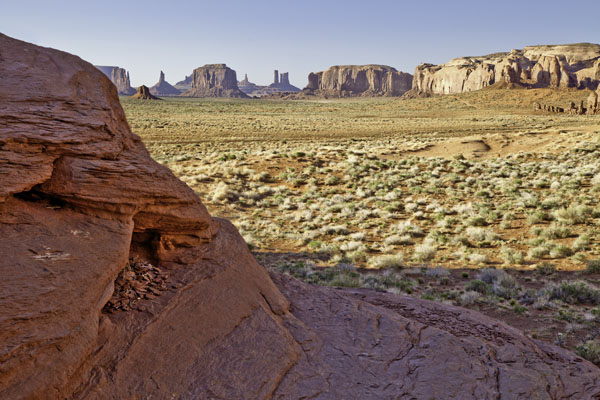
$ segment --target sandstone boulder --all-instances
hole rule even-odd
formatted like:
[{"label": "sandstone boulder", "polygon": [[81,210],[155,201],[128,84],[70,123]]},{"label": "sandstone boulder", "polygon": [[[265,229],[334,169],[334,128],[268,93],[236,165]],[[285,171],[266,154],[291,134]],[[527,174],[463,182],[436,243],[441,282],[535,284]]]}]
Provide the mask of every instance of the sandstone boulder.
[{"label": "sandstone boulder", "polygon": [[[533,341],[502,323],[464,309],[418,299],[359,290],[339,290],[315,287],[275,274],[271,277],[255,261],[236,229],[226,220],[212,219],[194,192],[151,158],[139,138],[130,131],[113,84],[93,66],[70,54],[28,44],[0,34],[0,96],[3,106],[0,110],[0,255],[0,294],[0,399],[66,398],[87,399],[172,398],[186,399],[409,398],[513,399],[530,398],[566,398],[589,399],[600,397],[600,369],[563,349]],[[126,284],[134,288],[125,308],[116,306]],[[141,275],[155,283],[141,286]],[[152,295],[142,294],[150,286]]]},{"label": "sandstone boulder", "polygon": [[192,79],[191,88],[180,95],[187,97],[219,97],[242,98],[247,98],[248,96],[238,88],[236,74],[236,72],[224,64],[209,64],[202,67],[195,69],[192,74]]},{"label": "sandstone boulder", "polygon": [[149,89],[151,94],[155,96],[162,96],[166,97],[171,96],[177,96],[181,94],[181,91],[176,88],[170,84],[165,80],[165,76],[163,72],[164,71],[160,71],[159,81],[153,86]]},{"label": "sandstone boulder", "polygon": [[125,96],[130,96],[136,93],[135,89],[131,87],[130,82],[129,72],[122,68],[115,66],[95,66],[99,69],[106,75],[117,88],[119,94]]},{"label": "sandstone boulder", "polygon": [[143,85],[139,87],[138,86],[137,92],[135,95],[131,96],[131,97],[139,99],[150,100],[160,100],[160,99],[152,94],[147,86]]},{"label": "sandstone boulder", "polygon": [[400,72],[393,68],[388,66],[378,65],[365,65],[361,66],[351,65],[345,66],[334,66],[324,71],[309,74],[308,81],[305,91],[312,92],[317,95],[338,97],[357,96],[400,96],[411,89],[412,80],[412,76],[406,73]]}]

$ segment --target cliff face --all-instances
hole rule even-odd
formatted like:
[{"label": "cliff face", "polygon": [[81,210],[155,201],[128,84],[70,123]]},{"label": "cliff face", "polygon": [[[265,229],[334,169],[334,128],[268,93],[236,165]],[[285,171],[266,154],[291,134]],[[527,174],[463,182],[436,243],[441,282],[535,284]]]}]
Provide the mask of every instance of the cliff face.
[{"label": "cliff face", "polygon": [[154,398],[203,399],[387,398],[597,398],[600,394],[600,375],[597,367],[558,347],[534,342],[513,328],[475,312],[435,302],[363,290],[340,290],[312,286],[275,274],[271,277],[254,259],[237,231],[228,221],[212,218],[196,194],[163,166],[153,161],[139,138],[129,128],[114,85],[93,66],[73,55],[15,40],[0,34],[0,99],[0,239],[0,399],[109,399]]},{"label": "cliff face", "polygon": [[157,96],[178,96],[181,92],[166,81],[163,71],[160,71],[159,81],[153,86],[149,90],[152,95]]},{"label": "cliff face", "polygon": [[113,66],[95,66],[106,75],[117,88],[119,95],[130,96],[136,93],[135,89],[131,87],[130,82],[129,73],[124,69],[119,67]]},{"label": "cliff face", "polygon": [[191,88],[183,93],[182,96],[189,97],[222,97],[247,98],[248,96],[239,89],[237,83],[236,72],[225,65],[227,64],[209,64],[202,67],[195,69],[192,74],[192,79]]},{"label": "cliff face", "polygon": [[306,92],[311,92],[317,95],[346,97],[349,96],[399,96],[403,94],[411,88],[412,76],[406,73],[400,72],[393,68],[388,66],[376,65],[366,65],[360,66],[351,65],[347,66],[333,66],[325,71],[314,73],[310,73],[308,77],[308,83],[305,89]]},{"label": "cliff face", "polygon": [[529,87],[543,87],[566,88],[570,87],[595,89],[600,81],[600,45],[592,44],[577,44],[571,45],[528,46],[521,50],[514,50],[509,53],[500,53],[479,57],[469,57],[457,58],[443,65],[422,64],[416,67],[412,86],[414,90],[427,93],[440,94],[459,93],[477,90],[499,83],[509,83]]}]

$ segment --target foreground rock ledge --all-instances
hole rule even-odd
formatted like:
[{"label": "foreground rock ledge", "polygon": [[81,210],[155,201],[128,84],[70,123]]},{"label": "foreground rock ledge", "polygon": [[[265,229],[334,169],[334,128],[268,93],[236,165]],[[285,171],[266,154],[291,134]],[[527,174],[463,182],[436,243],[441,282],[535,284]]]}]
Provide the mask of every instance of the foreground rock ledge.
[{"label": "foreground rock ledge", "polygon": [[[600,397],[600,369],[564,350],[532,341],[504,324],[468,310],[405,297],[384,294],[313,287],[280,275],[269,276],[255,261],[235,228],[228,221],[211,218],[197,196],[168,170],[153,161],[139,139],[129,129],[114,86],[100,71],[73,55],[28,44],[0,35],[0,190],[0,287],[0,398],[199,398],[206,399],[309,398],[328,399],[351,398],[426,398],[489,399],[554,398],[589,399]],[[114,280],[132,256],[167,270],[166,290],[151,299],[139,300],[131,311],[102,312],[114,292]]]}]

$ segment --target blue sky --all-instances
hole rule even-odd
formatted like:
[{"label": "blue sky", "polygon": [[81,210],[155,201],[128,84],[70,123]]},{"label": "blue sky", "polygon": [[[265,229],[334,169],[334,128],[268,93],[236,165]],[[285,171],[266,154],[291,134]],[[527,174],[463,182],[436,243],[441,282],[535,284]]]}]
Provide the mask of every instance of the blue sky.
[{"label": "blue sky", "polygon": [[19,39],[73,53],[95,64],[121,66],[130,71],[132,85],[154,85],[162,68],[171,84],[181,80],[195,68],[208,63],[224,63],[236,70],[240,80],[245,72],[254,83],[267,84],[272,81],[273,69],[290,72],[290,81],[301,88],[306,85],[308,73],[341,64],[385,64],[410,73],[421,62],[442,63],[459,56],[486,54],[536,44],[587,42],[600,43],[600,1],[536,1],[439,1],[353,1],[304,0],[300,1],[176,1],[122,1],[0,0],[0,32]]}]

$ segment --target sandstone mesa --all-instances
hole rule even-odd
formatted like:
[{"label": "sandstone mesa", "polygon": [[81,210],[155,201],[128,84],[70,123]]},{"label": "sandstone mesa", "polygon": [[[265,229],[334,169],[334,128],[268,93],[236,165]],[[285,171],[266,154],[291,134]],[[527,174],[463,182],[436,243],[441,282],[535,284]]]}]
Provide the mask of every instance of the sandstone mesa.
[{"label": "sandstone mesa", "polygon": [[435,94],[448,94],[474,91],[497,84],[507,84],[538,88],[563,88],[596,89],[600,80],[600,45],[588,43],[579,44],[531,46],[505,53],[499,53],[478,57],[460,57],[442,65],[422,64],[416,67],[412,85],[413,91]]}]

